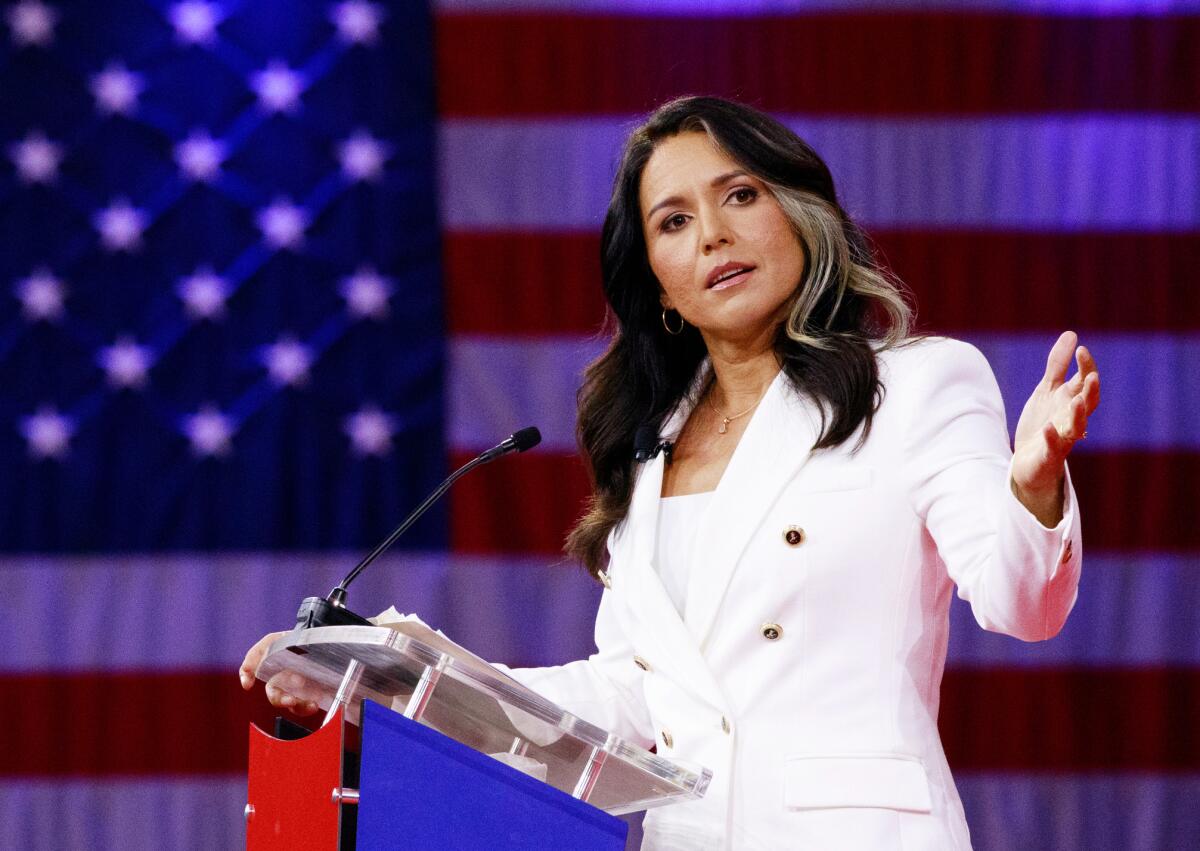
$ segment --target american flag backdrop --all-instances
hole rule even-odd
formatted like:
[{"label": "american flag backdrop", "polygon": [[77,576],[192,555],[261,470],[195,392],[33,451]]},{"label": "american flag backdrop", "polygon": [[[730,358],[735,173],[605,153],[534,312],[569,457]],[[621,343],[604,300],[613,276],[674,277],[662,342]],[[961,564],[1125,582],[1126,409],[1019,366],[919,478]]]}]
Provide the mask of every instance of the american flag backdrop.
[{"label": "american flag backdrop", "polygon": [[622,139],[642,114],[674,94],[732,95],[778,114],[830,162],[845,205],[916,294],[920,328],[973,341],[993,363],[1013,425],[1059,330],[1076,328],[1101,364],[1104,402],[1071,459],[1087,545],[1079,601],[1061,636],[1037,646],[982,632],[957,602],[941,711],[942,734],[978,849],[1187,849],[1200,847],[1200,171],[1200,3],[1195,0],[441,0],[437,3],[113,0],[0,2],[0,583],[5,599],[0,660],[0,848],[238,848],[243,842],[247,721],[271,718],[261,690],[244,696],[234,673],[245,649],[264,632],[289,626],[301,597],[324,593],[452,467],[526,424],[542,428],[542,447],[476,471],[351,590],[350,606],[369,615],[395,602],[487,657],[523,665],[557,663],[589,653],[598,587],[557,553],[587,486],[573,443],[574,394],[583,366],[602,349],[597,237]]}]

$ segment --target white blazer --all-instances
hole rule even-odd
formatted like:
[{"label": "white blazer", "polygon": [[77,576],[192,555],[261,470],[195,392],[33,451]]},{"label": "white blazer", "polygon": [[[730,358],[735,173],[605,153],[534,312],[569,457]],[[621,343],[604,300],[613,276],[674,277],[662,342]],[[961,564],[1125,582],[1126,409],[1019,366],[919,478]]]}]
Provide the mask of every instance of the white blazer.
[{"label": "white blazer", "polygon": [[[644,849],[970,849],[968,828],[937,732],[939,693],[947,646],[949,605],[954,584],[982,627],[1034,642],[1058,633],[1076,599],[1082,552],[1078,513],[1068,471],[1063,520],[1047,530],[1016,500],[1009,487],[1010,446],[999,388],[982,353],[959,340],[931,339],[880,356],[885,395],[866,444],[852,455],[853,438],[834,450],[809,451],[819,431],[819,412],[780,374],[763,397],[707,507],[692,547],[686,611],[681,615],[669,599],[653,564],[664,459],[661,455],[640,470],[628,516],[611,534],[608,582],[597,613],[594,656],[562,666],[512,671],[514,676],[566,709],[672,759],[711,768],[714,777],[705,799],[649,811],[644,823]],[[676,435],[692,409],[686,403],[663,428],[664,437]]]}]

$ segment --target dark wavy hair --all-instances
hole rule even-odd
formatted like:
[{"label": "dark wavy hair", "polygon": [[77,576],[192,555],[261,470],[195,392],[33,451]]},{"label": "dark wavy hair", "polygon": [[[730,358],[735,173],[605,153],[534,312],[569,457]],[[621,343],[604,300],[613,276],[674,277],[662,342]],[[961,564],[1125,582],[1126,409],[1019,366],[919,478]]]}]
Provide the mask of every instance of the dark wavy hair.
[{"label": "dark wavy hair", "polygon": [[862,427],[855,450],[865,441],[882,396],[876,354],[909,339],[913,315],[900,284],[877,264],[866,237],[839,205],[830,171],[814,150],[784,125],[755,108],[714,97],[684,97],[663,105],[629,136],[618,170],[602,233],[601,252],[603,288],[615,327],[610,346],[587,370],[578,397],[577,437],[594,486],[588,509],[569,534],[564,548],[597,578],[606,565],[606,536],[627,514],[636,474],[633,459],[635,431],[644,426],[658,427],[686,395],[707,352],[699,332],[689,324],[679,336],[668,336],[663,328],[659,284],[650,267],[638,197],[643,170],[659,143],[682,133],[700,132],[748,173],[763,181],[791,223],[805,253],[805,271],[793,294],[786,322],[781,323],[774,340],[775,354],[792,385],[819,404],[822,428],[813,449],[840,446]]}]

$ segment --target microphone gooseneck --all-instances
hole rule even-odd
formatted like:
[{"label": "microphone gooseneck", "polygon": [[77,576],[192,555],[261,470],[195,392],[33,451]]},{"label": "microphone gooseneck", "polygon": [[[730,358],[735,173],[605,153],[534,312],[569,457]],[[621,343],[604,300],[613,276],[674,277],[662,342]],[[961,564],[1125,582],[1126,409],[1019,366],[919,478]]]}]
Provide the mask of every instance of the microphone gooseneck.
[{"label": "microphone gooseneck", "polygon": [[346,576],[325,598],[309,597],[304,600],[297,615],[297,628],[333,625],[364,625],[370,622],[345,608],[348,587],[364,569],[386,551],[460,478],[472,469],[514,452],[523,452],[539,444],[542,436],[536,427],[527,427],[516,432],[496,446],[480,454],[455,471],[444,481],[394,530],[350,571]]}]

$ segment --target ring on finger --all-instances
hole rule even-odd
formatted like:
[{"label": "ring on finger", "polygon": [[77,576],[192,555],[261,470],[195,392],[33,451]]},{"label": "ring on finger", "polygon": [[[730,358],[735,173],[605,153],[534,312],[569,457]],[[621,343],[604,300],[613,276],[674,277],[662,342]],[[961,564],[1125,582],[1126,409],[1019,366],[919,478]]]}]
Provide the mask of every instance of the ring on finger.
[{"label": "ring on finger", "polygon": [[1061,439],[1073,443],[1087,438],[1088,434],[1086,430],[1078,437],[1071,437],[1066,434],[1056,425],[1055,429]]}]

